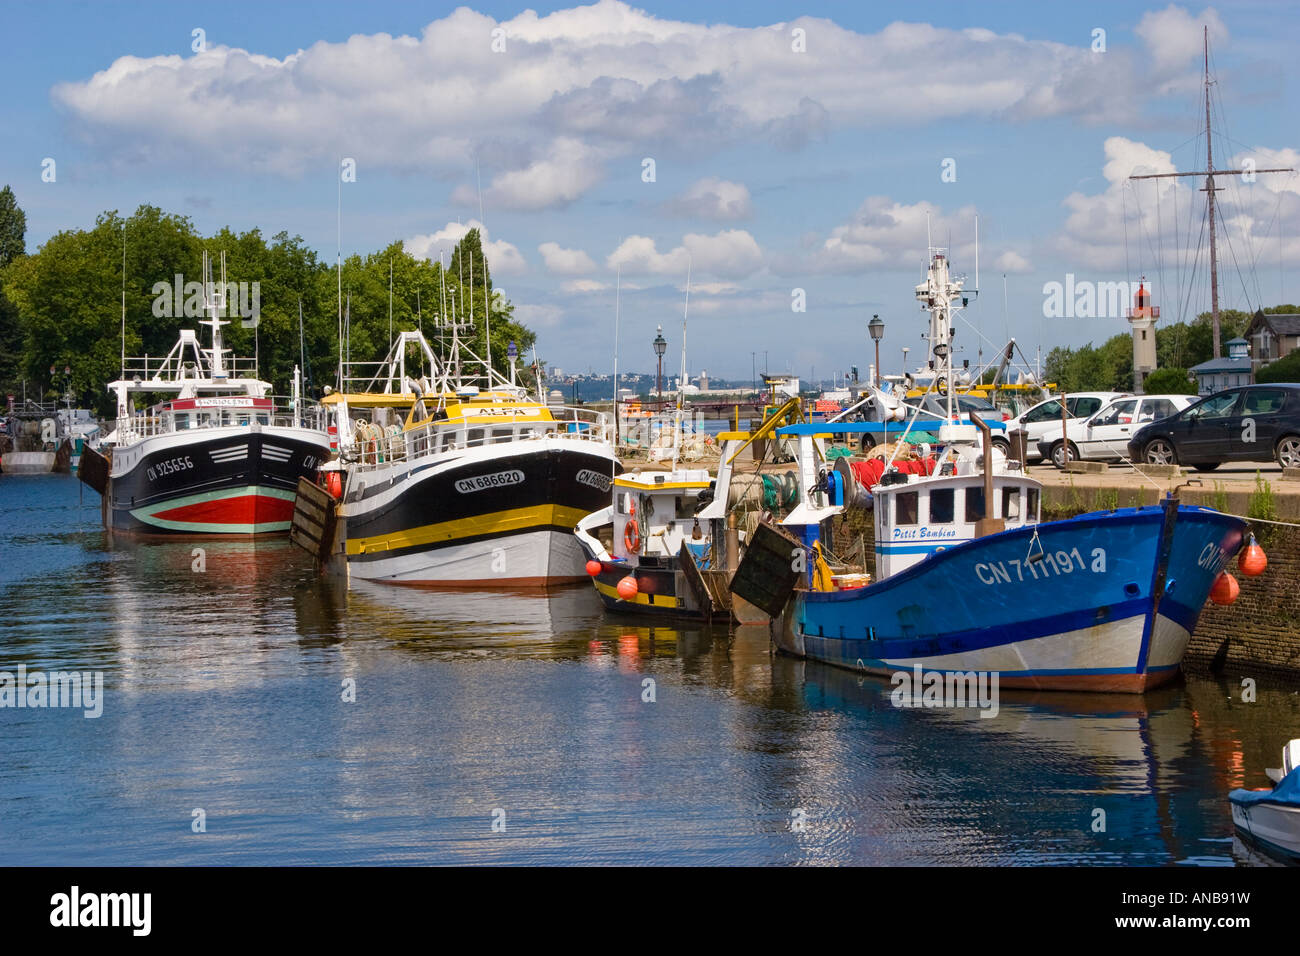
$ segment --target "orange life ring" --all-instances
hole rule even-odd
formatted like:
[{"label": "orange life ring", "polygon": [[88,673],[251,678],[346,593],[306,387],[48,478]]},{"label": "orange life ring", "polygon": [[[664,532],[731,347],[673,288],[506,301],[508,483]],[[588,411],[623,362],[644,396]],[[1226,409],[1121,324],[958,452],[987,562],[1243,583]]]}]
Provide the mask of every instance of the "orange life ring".
[{"label": "orange life ring", "polygon": [[639,532],[639,527],[635,519],[630,519],[625,526],[624,542],[629,552],[634,553],[639,553],[641,540]]}]

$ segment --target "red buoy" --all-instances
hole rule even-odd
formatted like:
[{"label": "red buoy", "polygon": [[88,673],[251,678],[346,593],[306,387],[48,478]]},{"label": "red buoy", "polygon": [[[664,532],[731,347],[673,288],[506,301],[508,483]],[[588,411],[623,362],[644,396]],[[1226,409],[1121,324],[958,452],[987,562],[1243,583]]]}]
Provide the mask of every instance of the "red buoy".
[{"label": "red buoy", "polygon": [[601,562],[594,559],[591,559],[586,562],[585,568],[588,574],[593,577],[599,574],[602,569]]},{"label": "red buoy", "polygon": [[342,484],[341,473],[337,471],[330,471],[326,473],[326,488],[330,495],[337,500],[342,498]]},{"label": "red buoy", "polygon": [[619,581],[617,587],[617,592],[619,597],[626,601],[630,601],[634,599],[638,592],[638,587],[637,582],[634,576],[628,575]]},{"label": "red buoy", "polygon": [[1238,582],[1230,573],[1222,571],[1214,583],[1210,592],[1210,600],[1217,605],[1225,606],[1233,604],[1237,598],[1240,590]]},{"label": "red buoy", "polygon": [[1265,552],[1257,543],[1253,534],[1247,546],[1241,553],[1238,564],[1240,572],[1247,576],[1257,576],[1263,573],[1267,566],[1267,558]]}]

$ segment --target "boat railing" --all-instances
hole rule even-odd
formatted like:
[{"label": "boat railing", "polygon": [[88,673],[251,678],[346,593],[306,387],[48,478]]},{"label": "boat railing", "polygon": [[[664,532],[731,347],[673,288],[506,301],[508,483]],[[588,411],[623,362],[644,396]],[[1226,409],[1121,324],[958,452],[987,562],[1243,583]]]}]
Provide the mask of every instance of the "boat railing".
[{"label": "boat railing", "polygon": [[493,445],[556,439],[609,444],[612,436],[612,426],[606,414],[586,409],[550,405],[551,420],[522,422],[484,417],[483,421],[467,420],[433,422],[411,429],[401,430],[394,425],[380,431],[380,426],[366,424],[354,429],[355,441],[344,450],[344,457],[362,470]]},{"label": "boat railing", "polygon": [[147,438],[184,431],[245,426],[250,427],[254,422],[265,427],[300,427],[325,431],[327,423],[327,414],[324,408],[315,402],[303,402],[300,419],[294,413],[292,399],[284,396],[271,396],[271,408],[253,408],[241,407],[174,410],[166,408],[132,416],[125,421],[118,421],[118,444],[124,444]]},{"label": "boat railing", "polygon": [[[174,355],[152,357],[148,356],[128,357],[123,364],[121,378],[125,381],[138,380],[142,384],[157,380],[168,382],[207,378],[210,374],[210,368],[197,368],[193,362],[180,360]],[[251,358],[228,357],[224,363],[227,378],[256,378],[258,374],[257,361]]]}]

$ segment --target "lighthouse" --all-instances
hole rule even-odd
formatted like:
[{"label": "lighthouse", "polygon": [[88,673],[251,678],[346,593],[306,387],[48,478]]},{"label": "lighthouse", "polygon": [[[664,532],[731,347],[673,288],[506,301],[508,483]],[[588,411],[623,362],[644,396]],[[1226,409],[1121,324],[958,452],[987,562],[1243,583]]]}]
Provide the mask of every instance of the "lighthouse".
[{"label": "lighthouse", "polygon": [[1144,394],[1144,383],[1146,376],[1156,369],[1156,336],[1155,331],[1156,321],[1159,317],[1160,308],[1151,306],[1151,294],[1145,287],[1145,277],[1141,278],[1138,291],[1134,294],[1134,306],[1127,311],[1127,319],[1131,326],[1133,342],[1133,362],[1134,390],[1136,394]]}]

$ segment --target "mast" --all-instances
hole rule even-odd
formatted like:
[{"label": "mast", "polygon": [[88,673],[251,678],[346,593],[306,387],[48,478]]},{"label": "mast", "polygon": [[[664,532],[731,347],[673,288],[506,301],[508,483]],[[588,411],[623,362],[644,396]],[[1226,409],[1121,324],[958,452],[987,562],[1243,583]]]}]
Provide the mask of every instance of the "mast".
[{"label": "mast", "polygon": [[1215,218],[1215,188],[1213,178],[1214,164],[1212,150],[1210,99],[1210,83],[1208,67],[1208,24],[1203,27],[1204,47],[1204,89],[1206,130],[1207,164],[1206,184],[1204,190],[1207,194],[1209,237],[1209,253],[1210,261],[1213,346],[1213,357],[1218,358],[1221,354],[1221,338],[1217,267],[1217,256]]},{"label": "mast", "polygon": [[339,358],[338,371],[338,387],[340,391],[344,391],[344,356],[343,341],[344,337],[343,318],[343,297],[341,281],[341,193],[342,175],[340,171],[338,188],[336,266],[337,276],[338,310],[338,337],[337,341]]},{"label": "mast", "polygon": [[619,374],[618,370],[619,348],[620,304],[621,280],[621,262],[616,270],[616,296],[614,345],[613,392],[614,403],[613,412],[615,442],[616,448],[620,440],[619,423]]},{"label": "mast", "polygon": [[126,223],[123,219],[122,278],[121,289],[121,378],[126,378],[125,366],[126,297]]},{"label": "mast", "polygon": [[681,434],[682,408],[687,369],[686,360],[687,336],[687,319],[688,315],[691,272],[691,261],[688,256],[688,268],[683,316],[683,330],[680,371],[677,393],[674,420],[673,471],[677,468],[681,442]]},{"label": "mast", "polygon": [[[1222,188],[1214,186],[1214,177],[1220,175],[1245,175],[1249,170],[1215,169],[1213,163],[1210,94],[1211,83],[1208,64],[1208,25],[1203,28],[1204,46],[1204,97],[1206,122],[1205,127],[1207,154],[1207,170],[1198,171],[1136,175],[1129,176],[1130,180],[1138,180],[1205,176],[1205,186],[1200,190],[1207,193],[1211,290],[1211,311],[1214,357],[1221,357],[1221,339],[1217,261],[1215,192]],[[1263,173],[1295,172],[1294,168],[1249,169],[1250,174]]]},{"label": "mast", "polygon": [[219,310],[225,306],[225,254],[222,252],[222,267],[223,277],[220,307],[217,302],[218,296],[212,280],[211,262],[205,250],[202,256],[202,267],[204,275],[204,291],[209,318],[202,323],[210,326],[212,331],[212,347],[209,355],[210,377],[218,382],[227,378],[227,372],[224,365],[224,351],[220,327],[226,323],[219,318]]}]

